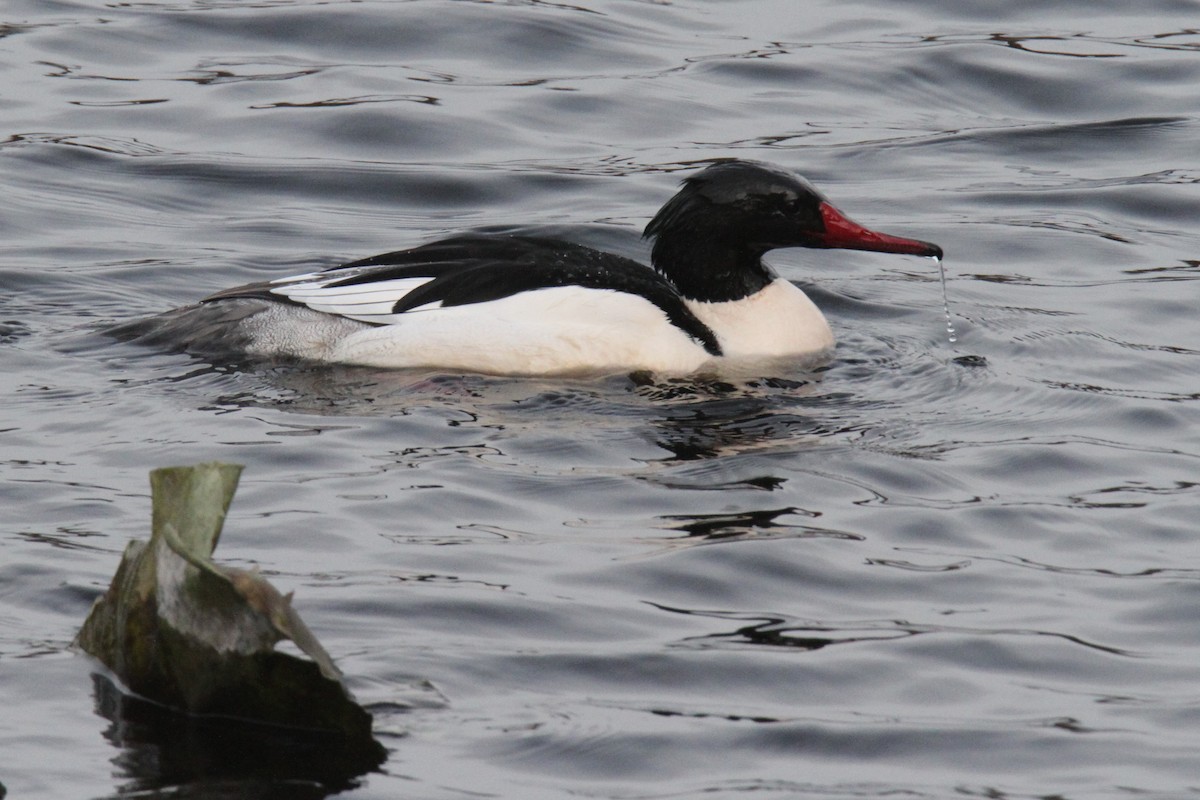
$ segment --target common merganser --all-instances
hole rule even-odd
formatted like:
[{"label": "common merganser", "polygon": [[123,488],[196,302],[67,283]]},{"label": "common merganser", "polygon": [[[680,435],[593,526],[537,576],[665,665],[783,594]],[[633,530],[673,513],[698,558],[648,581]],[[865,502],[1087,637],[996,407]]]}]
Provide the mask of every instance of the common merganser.
[{"label": "common merganser", "polygon": [[679,375],[740,360],[812,357],[832,349],[835,340],[825,317],[804,292],[761,261],[765,253],[778,247],[843,248],[941,258],[939,245],[873,232],[848,219],[804,178],[766,163],[730,159],[718,161],[688,178],[645,228],[644,237],[653,239],[651,268],[621,256],[556,239],[504,234],[467,234],[310,273],[227,289],[170,315],[169,325],[189,349],[204,349],[205,338],[216,337],[252,356],[283,357],[383,367],[428,367],[497,374],[530,375],[644,370]]}]

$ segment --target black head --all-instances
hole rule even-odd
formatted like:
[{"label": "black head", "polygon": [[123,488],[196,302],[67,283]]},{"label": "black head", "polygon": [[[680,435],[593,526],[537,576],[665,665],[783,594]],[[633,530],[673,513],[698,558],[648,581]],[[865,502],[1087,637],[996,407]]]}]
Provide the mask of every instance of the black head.
[{"label": "black head", "polygon": [[652,257],[655,268],[672,280],[683,295],[692,299],[710,301],[741,299],[768,285],[776,276],[760,259],[769,250],[789,247],[844,248],[940,257],[942,250],[933,244],[876,233],[849,220],[803,177],[765,163],[724,159],[685,179],[681,190],[666,203],[645,229],[644,236],[655,237]]}]

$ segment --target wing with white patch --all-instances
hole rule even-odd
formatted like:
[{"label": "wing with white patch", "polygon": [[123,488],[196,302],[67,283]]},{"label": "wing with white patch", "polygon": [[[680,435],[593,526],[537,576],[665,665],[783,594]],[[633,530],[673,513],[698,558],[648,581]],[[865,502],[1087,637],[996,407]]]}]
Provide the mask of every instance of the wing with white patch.
[{"label": "wing with white patch", "polygon": [[402,324],[406,315],[477,304],[485,317],[487,303],[523,294],[564,287],[603,290],[638,296],[657,306],[675,326],[716,356],[721,350],[714,333],[691,312],[670,282],[653,270],[630,259],[564,241],[523,236],[480,234],[450,238],[412,249],[388,253],[323,271],[230,289],[205,298],[204,303],[236,298],[253,298],[305,306],[316,311],[376,325]]},{"label": "wing with white patch", "polygon": [[338,279],[319,276],[296,282],[287,280],[274,283],[269,293],[294,303],[304,305],[316,311],[342,316],[369,323],[386,324],[390,320],[378,319],[382,317],[391,317],[397,304],[412,291],[435,279],[430,277],[401,278],[338,286]]}]

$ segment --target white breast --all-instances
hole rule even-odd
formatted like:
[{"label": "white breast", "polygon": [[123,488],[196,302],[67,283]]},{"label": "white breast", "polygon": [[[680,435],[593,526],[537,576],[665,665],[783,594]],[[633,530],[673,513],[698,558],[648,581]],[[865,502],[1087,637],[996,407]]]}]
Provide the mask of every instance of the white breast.
[{"label": "white breast", "polygon": [[711,303],[688,301],[688,305],[696,316],[716,333],[726,358],[764,358],[815,355],[829,350],[836,343],[833,334],[822,312],[802,290],[783,278],[778,278],[755,294],[741,300]]}]

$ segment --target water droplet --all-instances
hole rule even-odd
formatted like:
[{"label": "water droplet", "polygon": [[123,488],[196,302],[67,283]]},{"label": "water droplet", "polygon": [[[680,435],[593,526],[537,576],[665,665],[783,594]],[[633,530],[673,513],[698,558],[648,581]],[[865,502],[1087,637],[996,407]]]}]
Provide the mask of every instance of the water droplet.
[{"label": "water droplet", "polygon": [[943,305],[946,321],[946,329],[948,337],[948,341],[952,344],[957,343],[957,338],[955,329],[953,325],[951,313],[948,300],[947,283],[945,267],[942,259],[938,257],[933,257],[939,268],[943,301]]}]

